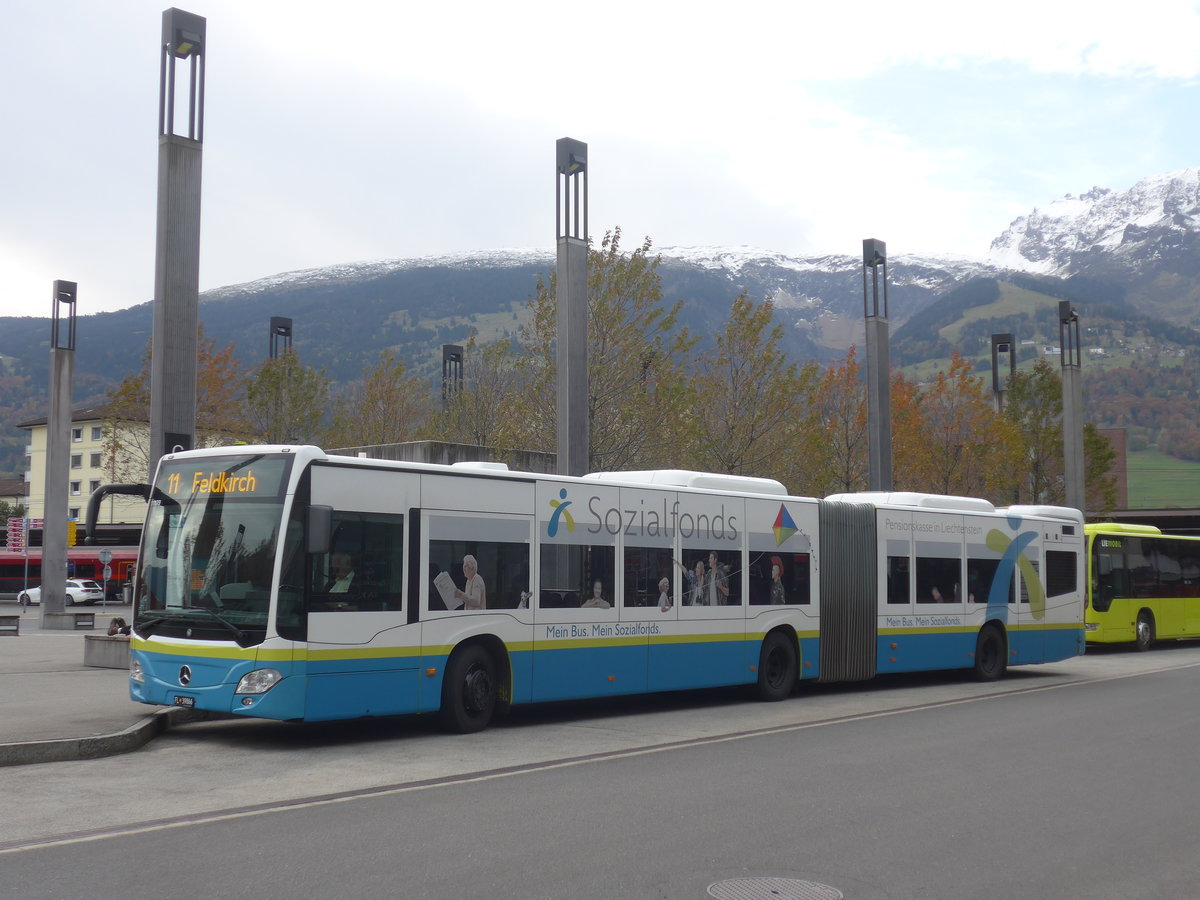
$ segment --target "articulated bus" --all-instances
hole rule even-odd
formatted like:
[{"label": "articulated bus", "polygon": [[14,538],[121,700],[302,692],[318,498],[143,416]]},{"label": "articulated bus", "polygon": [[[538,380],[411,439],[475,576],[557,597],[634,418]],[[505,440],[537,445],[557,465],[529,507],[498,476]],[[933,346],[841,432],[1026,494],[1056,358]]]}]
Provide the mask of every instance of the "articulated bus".
[{"label": "articulated bus", "polygon": [[1148,650],[1156,639],[1200,638],[1200,537],[1166,536],[1156,526],[1108,523],[1086,525],[1090,574],[1085,639],[1090,643],[1132,643],[1139,650]]},{"label": "articulated bus", "polygon": [[131,650],[131,696],[137,701],[283,720],[322,720],[432,712],[453,732],[481,730],[496,712],[517,704],[746,684],[765,699],[784,699],[801,679],[865,680],[879,673],[966,668],[982,679],[998,679],[1009,664],[1044,663],[1083,653],[1083,523],[1078,511],[1055,507],[995,507],[985,500],[906,493],[848,494],[819,499],[790,496],[777,481],[680,471],[614,472],[577,478],[510,471],[501,464],[431,465],[331,456],[312,446],[263,446],[191,451],[163,456],[152,488],[139,560]]}]

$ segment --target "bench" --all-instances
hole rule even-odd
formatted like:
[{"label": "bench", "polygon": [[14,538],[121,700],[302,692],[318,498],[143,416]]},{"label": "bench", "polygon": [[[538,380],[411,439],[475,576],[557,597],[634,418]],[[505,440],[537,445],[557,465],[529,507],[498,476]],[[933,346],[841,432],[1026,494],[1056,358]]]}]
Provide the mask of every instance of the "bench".
[{"label": "bench", "polygon": [[61,613],[46,613],[46,623],[51,629],[62,630],[86,630],[95,628],[95,612],[63,612]]},{"label": "bench", "polygon": [[20,630],[20,615],[0,615],[0,635],[6,635],[19,636]]},{"label": "bench", "polygon": [[120,669],[129,669],[129,658],[130,638],[126,635],[95,635],[89,634],[84,636],[84,666]]}]

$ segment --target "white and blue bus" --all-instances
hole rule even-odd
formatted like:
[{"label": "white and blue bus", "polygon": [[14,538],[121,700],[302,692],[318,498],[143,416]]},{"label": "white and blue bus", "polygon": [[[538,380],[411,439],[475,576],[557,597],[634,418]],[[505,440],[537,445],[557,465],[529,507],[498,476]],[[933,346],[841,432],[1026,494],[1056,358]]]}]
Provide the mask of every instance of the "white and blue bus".
[{"label": "white and blue bus", "polygon": [[800,679],[863,680],[880,673],[964,668],[990,681],[1010,665],[1061,660],[1084,652],[1083,522],[1077,510],[1055,507],[995,507],[985,500],[910,493],[845,494],[819,499],[790,496],[776,480],[676,471],[598,473],[578,478],[515,472],[497,464],[432,465],[332,456],[313,446],[258,446],[192,451],[163,456],[152,489],[139,560],[131,650],[131,695],[137,701],[273,719],[309,721],[436,712],[452,731],[485,728],[495,711],[515,704],[745,684],[766,699],[784,699]]}]

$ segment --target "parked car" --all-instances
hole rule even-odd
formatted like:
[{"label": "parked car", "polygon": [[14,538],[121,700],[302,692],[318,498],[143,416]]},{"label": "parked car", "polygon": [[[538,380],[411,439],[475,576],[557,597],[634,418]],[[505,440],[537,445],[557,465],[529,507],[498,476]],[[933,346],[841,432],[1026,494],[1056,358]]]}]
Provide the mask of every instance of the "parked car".
[{"label": "parked car", "polygon": [[[73,579],[67,581],[65,585],[65,605],[90,605],[101,601],[104,596],[102,588],[97,582],[90,580],[79,580]],[[18,602],[22,604],[40,605],[41,586],[23,591],[18,596]]]}]

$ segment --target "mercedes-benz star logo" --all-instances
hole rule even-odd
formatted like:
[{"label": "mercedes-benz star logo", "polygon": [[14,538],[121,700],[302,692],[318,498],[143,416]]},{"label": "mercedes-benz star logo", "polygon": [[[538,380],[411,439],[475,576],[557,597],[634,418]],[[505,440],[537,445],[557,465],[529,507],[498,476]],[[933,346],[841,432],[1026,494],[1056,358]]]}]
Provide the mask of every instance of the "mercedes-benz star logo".
[{"label": "mercedes-benz star logo", "polygon": [[192,678],[192,671],[188,665],[182,665],[179,671],[179,683],[184,686],[189,684]]}]

